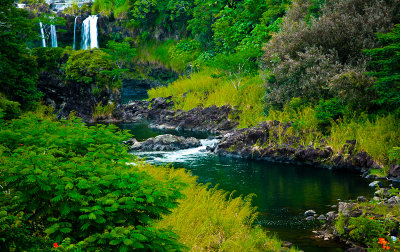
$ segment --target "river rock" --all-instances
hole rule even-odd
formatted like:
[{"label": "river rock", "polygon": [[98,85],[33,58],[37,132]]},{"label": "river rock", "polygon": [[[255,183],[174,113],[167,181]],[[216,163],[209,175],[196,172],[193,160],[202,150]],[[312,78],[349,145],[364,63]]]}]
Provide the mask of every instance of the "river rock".
[{"label": "river rock", "polygon": [[380,188],[379,190],[375,191],[374,195],[380,197],[386,198],[390,196],[390,194],[387,188]]},{"label": "river rock", "polygon": [[390,166],[389,171],[389,175],[393,177],[399,178],[400,180],[400,165],[398,164],[394,164]]},{"label": "river rock", "polygon": [[377,186],[382,187],[383,186],[382,182],[378,181],[374,181],[370,183],[369,186],[370,187],[376,187]]},{"label": "river rock", "polygon": [[328,220],[332,220],[336,218],[336,215],[334,211],[331,211],[326,214]]},{"label": "river rock", "polygon": [[367,250],[361,247],[357,246],[357,247],[350,248],[345,251],[347,252],[367,252]]},{"label": "river rock", "polygon": [[350,214],[350,213],[356,205],[355,203],[339,202],[338,207],[338,212],[343,214],[345,216],[349,216]]},{"label": "river rock", "polygon": [[360,202],[366,202],[367,201],[366,197],[362,196],[358,196],[360,197],[357,197],[357,201]]},{"label": "river rock", "polygon": [[303,214],[306,216],[313,216],[317,213],[313,210],[308,210]]},{"label": "river rock", "polygon": [[399,204],[399,198],[396,196],[394,196],[388,199],[388,204],[393,205]]},{"label": "river rock", "polygon": [[142,142],[137,142],[139,141],[134,142],[132,146],[131,145],[131,150],[139,151],[145,150],[164,151],[168,151],[184,149],[192,148],[202,146],[199,140],[193,137],[186,138],[181,136],[176,136],[169,134],[165,134],[167,135],[162,135],[154,137]]},{"label": "river rock", "polygon": [[322,214],[316,219],[319,220],[324,221],[328,219],[323,215]]},{"label": "river rock", "polygon": [[306,221],[315,221],[315,217],[313,216],[308,216],[307,218],[306,216]]}]

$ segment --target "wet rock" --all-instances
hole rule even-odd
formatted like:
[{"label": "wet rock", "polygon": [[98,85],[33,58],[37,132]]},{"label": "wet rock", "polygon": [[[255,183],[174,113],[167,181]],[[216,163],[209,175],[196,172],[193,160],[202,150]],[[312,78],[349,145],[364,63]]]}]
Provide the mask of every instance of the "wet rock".
[{"label": "wet rock", "polygon": [[358,196],[360,197],[357,197],[357,201],[360,202],[366,202],[367,201],[366,197],[362,196]]},{"label": "wet rock", "polygon": [[379,190],[375,191],[374,195],[379,197],[386,198],[390,196],[390,194],[387,188],[380,188]]},{"label": "wet rock", "polygon": [[290,248],[294,245],[290,242],[288,241],[282,241],[281,246],[282,244],[282,247]]},{"label": "wet rock", "polygon": [[369,186],[370,187],[376,187],[377,186],[382,187],[383,186],[382,182],[378,181],[374,181],[370,183]]},{"label": "wet rock", "polygon": [[362,214],[361,210],[357,209],[355,209],[356,205],[356,203],[339,202],[338,212],[342,214],[346,217],[357,217],[361,215]]},{"label": "wet rock", "polygon": [[168,151],[184,149],[192,148],[202,146],[199,140],[195,138],[191,137],[188,138],[166,134],[167,135],[162,135],[154,137],[142,142],[136,142],[131,146],[131,150],[139,151],[145,150],[164,151]]},{"label": "wet rock", "polygon": [[394,205],[399,204],[399,198],[396,196],[392,196],[394,197],[389,198],[387,203],[391,205]]},{"label": "wet rock", "polygon": [[390,166],[389,171],[389,175],[393,177],[400,178],[400,165],[398,164],[394,164]]},{"label": "wet rock", "polygon": [[317,220],[324,221],[328,219],[323,215],[319,215],[321,216],[318,216]]},{"label": "wet rock", "polygon": [[313,216],[317,213],[313,210],[308,210],[303,214],[306,216]]},{"label": "wet rock", "polygon": [[347,252],[367,252],[367,250],[361,247],[357,246],[357,247],[350,248],[345,251]]},{"label": "wet rock", "polygon": [[315,217],[313,216],[309,216],[305,219],[308,221],[315,221]]},{"label": "wet rock", "polygon": [[334,211],[331,211],[326,214],[327,220],[332,220],[336,218],[336,215]]},{"label": "wet rock", "polygon": [[376,196],[375,197],[374,195],[373,200],[379,202],[380,200],[380,198]]},{"label": "wet rock", "polygon": [[365,152],[359,152],[352,158],[352,162],[354,166],[366,168],[370,168],[374,167],[374,163],[375,163],[372,157]]}]

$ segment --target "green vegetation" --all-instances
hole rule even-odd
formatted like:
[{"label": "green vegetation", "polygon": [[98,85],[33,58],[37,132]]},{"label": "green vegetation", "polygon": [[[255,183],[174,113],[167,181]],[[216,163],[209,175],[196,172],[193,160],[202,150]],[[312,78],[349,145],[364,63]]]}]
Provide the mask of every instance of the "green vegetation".
[{"label": "green vegetation", "polygon": [[34,58],[26,48],[26,41],[34,37],[33,28],[33,23],[28,18],[29,14],[26,10],[18,9],[13,6],[13,0],[6,0],[0,2],[0,22],[1,26],[0,35],[0,93],[4,94],[10,100],[19,102],[24,110],[34,107],[37,102],[40,98],[41,94],[36,88],[38,75],[37,74],[37,64]]},{"label": "green vegetation", "polygon": [[[88,127],[72,116],[67,120],[55,121],[49,118],[29,113],[17,119],[2,123],[0,134],[2,152],[0,178],[2,189],[5,193],[1,205],[3,216],[7,216],[4,221],[1,235],[7,248],[15,247],[18,251],[29,248],[44,249],[54,242],[60,242],[68,237],[75,244],[84,250],[101,249],[117,249],[126,251],[130,249],[139,248],[162,251],[175,250],[181,248],[172,233],[151,227],[151,221],[158,218],[176,206],[176,200],[180,198],[184,184],[177,179],[169,181],[158,181],[144,172],[140,172],[136,166],[128,164],[135,160],[120,143],[129,137],[126,133],[118,131],[116,127],[99,125]],[[19,237],[21,228],[26,236]]]},{"label": "green vegetation", "polygon": [[239,127],[248,127],[253,126],[264,119],[262,115],[264,108],[260,101],[264,95],[264,90],[262,81],[259,76],[248,76],[244,77],[239,88],[235,88],[231,81],[226,77],[218,77],[218,71],[211,69],[205,69],[205,70],[195,73],[189,78],[181,78],[168,86],[149,90],[149,98],[174,96],[172,99],[175,103],[175,108],[187,111],[201,105],[201,106],[206,107],[214,105],[221,106],[229,104],[239,109],[240,123]]},{"label": "green vegetation", "polygon": [[98,93],[102,90],[107,89],[118,88],[121,86],[121,82],[119,79],[117,74],[120,74],[110,70],[115,68],[114,64],[116,64],[108,58],[108,54],[98,49],[91,50],[85,50],[73,51],[70,56],[64,67],[67,80],[70,80],[91,85],[95,84],[96,85],[92,90],[93,93]]},{"label": "green vegetation", "polygon": [[[205,107],[213,105],[219,106],[229,104],[240,109],[240,127],[251,127],[263,120],[276,120],[293,123],[291,130],[296,137],[303,132],[314,132],[314,144],[323,138],[336,151],[340,151],[346,140],[357,139],[357,151],[367,151],[388,173],[388,167],[393,161],[389,160],[389,152],[399,146],[400,130],[397,98],[399,100],[398,57],[399,27],[392,29],[400,20],[399,12],[400,6],[398,2],[369,0],[362,3],[354,0],[317,1],[297,1],[283,3],[250,1],[228,2],[223,8],[216,3],[205,6],[198,2],[194,3],[193,19],[188,21],[188,31],[195,31],[194,39],[198,41],[203,52],[192,54],[198,55],[197,59],[191,59],[192,70],[198,71],[189,78],[183,78],[168,86],[148,91],[150,98],[172,96],[177,109],[188,110],[200,105]],[[208,13],[214,13],[214,18],[197,16],[196,8],[201,8]],[[262,43],[253,47],[244,45],[250,41],[257,42],[261,38]],[[264,82],[262,86],[260,77],[256,77],[258,68]],[[262,7],[257,10],[251,9],[256,3]],[[264,42],[262,57],[260,49]],[[205,38],[212,42],[205,44]],[[202,55],[210,55],[203,60]]]},{"label": "green vegetation", "polygon": [[[400,243],[398,239],[393,240],[391,236],[393,236],[393,231],[397,229],[400,215],[400,205],[398,199],[393,201],[395,196],[399,197],[400,193],[399,189],[392,188],[392,189],[387,190],[389,197],[393,197],[391,202],[389,204],[382,193],[377,199],[375,198],[368,202],[358,203],[351,203],[347,210],[349,214],[341,213],[335,224],[335,229],[341,236],[368,247],[368,251],[377,251],[386,250],[395,251],[400,248]],[[383,191],[379,187],[376,189]]]},{"label": "green vegetation", "polygon": [[1,165],[0,176],[1,185],[4,196],[0,201],[0,243],[3,248],[21,250],[31,249],[38,250],[49,250],[56,242],[60,249],[73,250],[115,250],[147,249],[161,251],[175,251],[186,250],[186,246],[195,250],[225,249],[238,251],[242,249],[279,251],[281,244],[275,237],[267,236],[263,229],[252,227],[256,214],[249,198],[244,199],[240,197],[227,199],[227,193],[207,186],[197,184],[195,177],[188,175],[183,169],[177,170],[166,167],[155,167],[134,158],[120,142],[130,137],[127,133],[118,131],[116,127],[100,125],[88,127],[72,115],[68,120],[55,121],[50,115],[53,111],[40,107],[44,112],[26,113],[17,119],[1,121],[0,134]]},{"label": "green vegetation", "polygon": [[220,251],[279,251],[282,245],[277,238],[268,234],[259,227],[252,228],[253,222],[257,216],[256,209],[251,206],[251,195],[245,198],[239,197],[234,197],[226,192],[220,190],[196,183],[196,177],[190,176],[182,169],[176,169],[161,167],[153,168],[150,165],[143,163],[143,169],[150,174],[160,180],[171,179],[177,176],[189,185],[182,193],[186,196],[179,200],[179,206],[172,210],[172,214],[164,215],[162,219],[156,223],[156,227],[161,228],[171,228],[175,233],[179,235],[179,241],[188,247],[193,251]]},{"label": "green vegetation", "polygon": [[92,120],[96,121],[101,120],[112,119],[112,117],[115,107],[115,103],[111,103],[104,105],[100,101],[95,107],[92,114]]}]

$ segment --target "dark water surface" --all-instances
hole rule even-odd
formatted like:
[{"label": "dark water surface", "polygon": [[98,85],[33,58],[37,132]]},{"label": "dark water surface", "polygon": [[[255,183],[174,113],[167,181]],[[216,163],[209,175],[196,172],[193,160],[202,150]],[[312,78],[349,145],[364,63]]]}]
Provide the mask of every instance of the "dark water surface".
[{"label": "dark water surface", "polygon": [[[312,229],[318,227],[318,223],[312,223],[304,220],[304,211],[312,209],[319,214],[325,214],[330,211],[337,211],[337,207],[332,209],[332,205],[337,205],[339,199],[344,200],[356,199],[359,195],[372,196],[374,190],[368,187],[368,181],[361,178],[359,174],[342,171],[334,171],[322,168],[304,165],[299,165],[221,157],[205,151],[205,145],[210,145],[214,140],[201,140],[204,146],[192,149],[169,152],[145,152],[133,154],[146,158],[150,163],[163,164],[171,163],[175,167],[182,167],[189,170],[198,177],[198,181],[202,183],[209,183],[213,186],[218,184],[221,189],[232,191],[236,191],[236,195],[242,195],[255,194],[253,205],[257,206],[260,213],[257,223],[273,233],[277,233],[280,239],[292,242],[299,248],[305,251],[344,251],[340,244],[333,242],[328,242],[313,238]],[[146,124],[127,124],[119,126],[130,131],[140,141],[163,133],[149,129]]]}]

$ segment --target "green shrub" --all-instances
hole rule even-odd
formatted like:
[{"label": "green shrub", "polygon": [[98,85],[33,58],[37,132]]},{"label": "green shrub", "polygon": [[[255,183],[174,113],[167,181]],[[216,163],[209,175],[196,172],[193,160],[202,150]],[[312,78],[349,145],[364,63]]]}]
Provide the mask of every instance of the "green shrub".
[{"label": "green shrub", "polygon": [[361,242],[367,245],[374,245],[378,238],[386,236],[387,230],[388,232],[390,228],[385,221],[378,220],[370,216],[363,215],[358,217],[351,217],[349,220],[349,224],[348,228],[350,229],[349,236],[353,240]]},{"label": "green shrub", "polygon": [[10,101],[0,94],[0,110],[2,110],[3,115],[3,119],[7,120],[19,117],[20,116],[22,112],[20,108],[20,104],[17,102]]},{"label": "green shrub", "polygon": [[93,85],[92,92],[97,93],[105,89],[112,88],[116,88],[120,87],[122,83],[119,81],[114,81],[114,77],[108,73],[117,67],[110,59],[108,54],[98,49],[94,49],[92,50],[83,50],[73,51],[64,67],[65,72],[67,80],[80,82],[89,85]]},{"label": "green shrub", "polygon": [[65,63],[66,59],[63,59],[66,50],[64,48],[58,47],[54,48],[50,47],[39,47],[33,49],[32,52],[33,55],[36,56],[36,61],[38,64],[39,72],[51,72],[58,71],[61,67],[62,64]]},{"label": "green shrub", "polygon": [[330,125],[332,120],[334,121],[338,119],[339,119],[339,117],[343,116],[345,108],[344,107],[340,100],[336,97],[328,100],[320,100],[318,105],[316,106],[315,111],[315,116],[318,120],[319,124],[319,128],[323,131],[327,131],[326,130]]},{"label": "green shrub", "polygon": [[[118,131],[116,126],[99,125],[87,127],[79,120],[71,116],[69,120],[54,121],[48,118],[30,113],[8,122],[1,123],[0,132],[1,152],[0,181],[3,191],[11,193],[7,201],[1,201],[0,212],[4,218],[4,210],[11,217],[10,221],[1,219],[0,225],[12,225],[21,221],[24,226],[24,232],[19,235],[36,239],[47,238],[48,249],[55,242],[60,243],[67,237],[86,250],[117,250],[126,251],[134,249],[161,251],[178,250],[182,248],[176,241],[177,236],[168,231],[157,229],[151,226],[152,221],[169,212],[170,209],[176,206],[176,200],[181,197],[180,191],[184,185],[177,179],[163,182],[155,179],[132,164],[134,158],[120,142],[130,137],[127,133]],[[28,249],[15,238],[14,233],[0,230],[2,246],[9,250],[14,243],[20,249]]]}]

